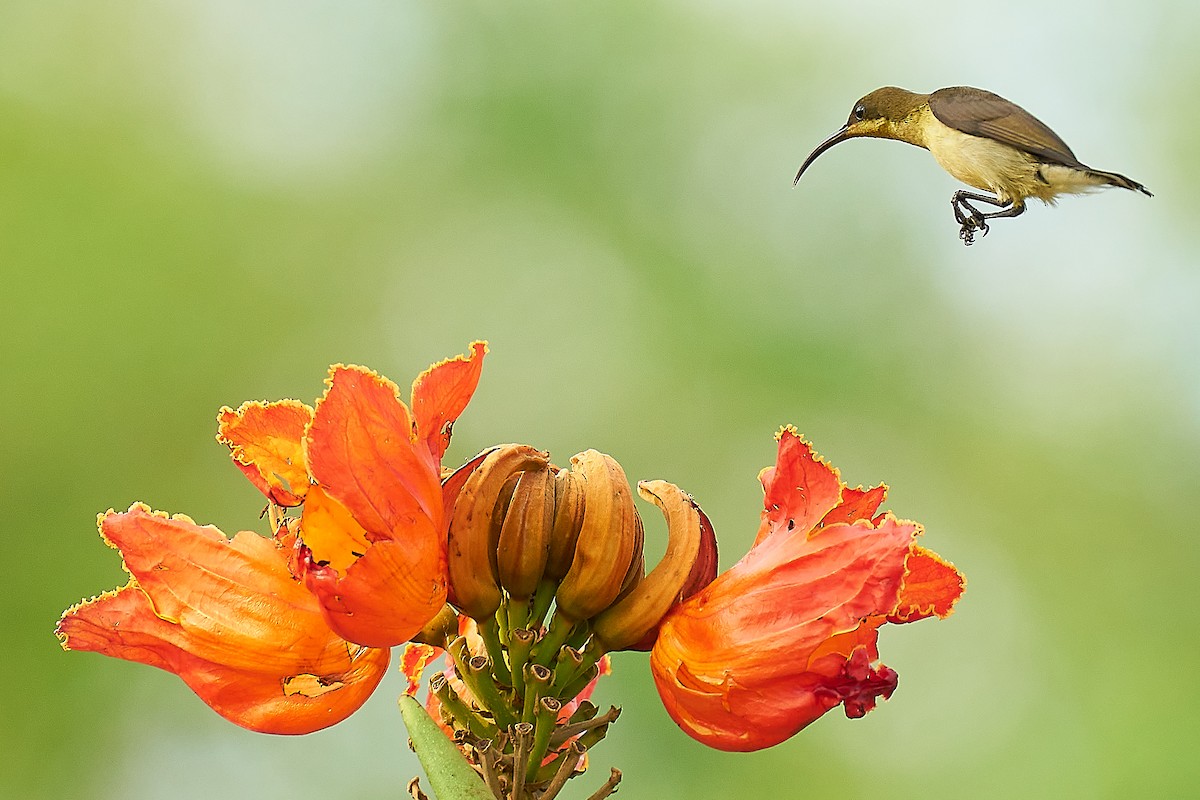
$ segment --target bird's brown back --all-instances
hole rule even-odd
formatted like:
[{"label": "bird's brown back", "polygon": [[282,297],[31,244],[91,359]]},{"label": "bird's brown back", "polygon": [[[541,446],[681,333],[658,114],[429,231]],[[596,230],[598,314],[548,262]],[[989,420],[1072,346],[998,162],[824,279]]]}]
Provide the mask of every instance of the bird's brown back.
[{"label": "bird's brown back", "polygon": [[998,141],[1046,161],[1076,168],[1086,168],[1075,156],[1067,144],[1046,125],[1019,106],[989,91],[968,87],[950,87],[935,91],[929,97],[929,107],[934,116],[945,125],[965,133]]}]

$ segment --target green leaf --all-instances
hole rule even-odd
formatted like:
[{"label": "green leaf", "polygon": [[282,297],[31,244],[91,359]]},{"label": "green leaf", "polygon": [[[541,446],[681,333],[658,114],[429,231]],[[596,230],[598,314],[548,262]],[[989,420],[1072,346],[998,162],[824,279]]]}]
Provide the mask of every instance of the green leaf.
[{"label": "green leaf", "polygon": [[420,704],[413,697],[406,695],[400,698],[399,707],[417,755],[429,780],[431,790],[439,800],[495,800],[494,795],[456,747]]}]

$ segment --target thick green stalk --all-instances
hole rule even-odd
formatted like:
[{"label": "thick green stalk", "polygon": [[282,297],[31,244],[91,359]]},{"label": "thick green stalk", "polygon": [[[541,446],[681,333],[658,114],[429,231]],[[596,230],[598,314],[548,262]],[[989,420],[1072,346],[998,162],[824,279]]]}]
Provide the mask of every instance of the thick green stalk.
[{"label": "thick green stalk", "polygon": [[399,699],[399,707],[415,750],[429,780],[431,789],[439,800],[494,800],[494,795],[456,747],[420,704],[412,696],[404,695]]}]

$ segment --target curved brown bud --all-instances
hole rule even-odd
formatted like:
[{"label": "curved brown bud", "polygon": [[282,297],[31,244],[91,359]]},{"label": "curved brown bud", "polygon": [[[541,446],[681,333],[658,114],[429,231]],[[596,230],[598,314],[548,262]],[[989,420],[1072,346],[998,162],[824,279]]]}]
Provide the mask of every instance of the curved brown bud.
[{"label": "curved brown bud", "polygon": [[567,574],[573,560],[575,547],[582,524],[584,507],[584,481],[580,475],[567,469],[557,471],[554,480],[555,502],[553,526],[550,541],[550,547],[545,570],[546,577],[557,583]]},{"label": "curved brown bud", "polygon": [[489,452],[479,465],[465,480],[455,502],[448,535],[447,565],[455,603],[462,612],[475,619],[484,619],[494,614],[503,598],[498,580],[497,551],[501,519],[497,512],[505,485],[511,476],[520,471],[546,469],[548,454],[527,445],[513,445],[500,446]]},{"label": "curved brown bud", "polygon": [[701,549],[703,535],[700,512],[690,496],[674,485],[663,481],[642,481],[638,486],[641,497],[659,506],[666,518],[669,538],[667,550],[659,564],[636,587],[617,602],[599,614],[592,622],[593,632],[606,651],[621,650],[636,644],[653,629],[686,588]]},{"label": "curved brown bud", "polygon": [[523,601],[532,596],[543,574],[550,548],[550,540],[554,519],[554,485],[549,468],[524,471],[519,475],[502,522],[497,551],[498,572],[501,586],[516,600]]},{"label": "curved brown bud", "polygon": [[584,479],[584,514],[570,569],[560,583],[556,596],[558,610],[567,620],[578,621],[589,619],[608,607],[621,592],[632,563],[636,557],[638,520],[629,485],[623,470],[615,460],[594,450],[589,450],[572,457],[572,466]]}]

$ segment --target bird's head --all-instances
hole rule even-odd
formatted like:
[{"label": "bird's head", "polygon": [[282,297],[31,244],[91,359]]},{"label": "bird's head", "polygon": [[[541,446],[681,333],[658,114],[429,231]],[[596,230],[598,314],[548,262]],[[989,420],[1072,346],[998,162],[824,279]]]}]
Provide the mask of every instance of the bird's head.
[{"label": "bird's head", "polygon": [[835,145],[852,138],[865,137],[907,139],[900,132],[904,123],[920,106],[927,99],[927,95],[921,95],[895,87],[883,87],[864,96],[855,103],[847,121],[839,130],[816,147],[803,163],[796,176],[794,184],[798,182],[805,171],[816,158]]}]

